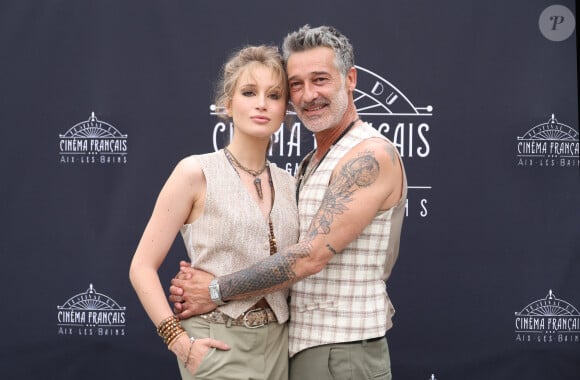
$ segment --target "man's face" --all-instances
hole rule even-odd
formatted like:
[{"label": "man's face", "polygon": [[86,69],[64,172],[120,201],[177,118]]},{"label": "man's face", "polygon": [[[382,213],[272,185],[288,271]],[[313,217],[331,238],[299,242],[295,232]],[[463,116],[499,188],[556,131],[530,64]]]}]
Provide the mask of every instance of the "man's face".
[{"label": "man's face", "polygon": [[350,76],[343,77],[335,64],[335,54],[331,48],[323,47],[318,47],[305,51],[292,53],[288,59],[287,68],[290,90],[290,97],[298,116],[308,129],[315,133],[337,126],[343,118],[347,109],[349,100],[349,89],[352,88]]}]

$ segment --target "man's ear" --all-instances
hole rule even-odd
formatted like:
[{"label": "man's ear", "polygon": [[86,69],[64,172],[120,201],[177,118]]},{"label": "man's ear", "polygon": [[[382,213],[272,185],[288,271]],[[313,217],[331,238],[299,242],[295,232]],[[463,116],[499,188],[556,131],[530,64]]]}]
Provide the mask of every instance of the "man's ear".
[{"label": "man's ear", "polygon": [[353,65],[348,71],[346,77],[346,84],[348,91],[353,92],[355,90],[357,82],[357,72],[355,67]]}]

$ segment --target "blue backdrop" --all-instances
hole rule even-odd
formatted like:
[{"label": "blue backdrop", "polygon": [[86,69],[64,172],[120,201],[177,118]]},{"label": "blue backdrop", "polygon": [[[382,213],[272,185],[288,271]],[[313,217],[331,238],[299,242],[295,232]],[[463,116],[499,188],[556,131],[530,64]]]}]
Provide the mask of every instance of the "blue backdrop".
[{"label": "blue backdrop", "polygon": [[[399,260],[387,285],[396,309],[393,329],[387,333],[395,379],[439,380],[490,379],[580,379],[580,187],[576,2],[535,0],[489,1],[296,1],[290,2],[256,1],[231,2],[128,0],[4,0],[0,2],[0,101],[1,237],[0,294],[2,299],[0,357],[0,379],[178,379],[177,367],[139,303],[128,280],[128,266],[160,188],[178,160],[187,155],[222,148],[230,131],[216,116],[212,107],[213,89],[221,65],[232,50],[244,44],[279,43],[286,34],[304,24],[331,24],[349,36],[354,46],[359,73],[356,100],[360,115],[397,144],[405,162],[410,188]],[[281,128],[269,159],[293,173],[298,162],[312,147],[312,135],[297,121]],[[186,254],[178,238],[160,272],[166,286]]]}]

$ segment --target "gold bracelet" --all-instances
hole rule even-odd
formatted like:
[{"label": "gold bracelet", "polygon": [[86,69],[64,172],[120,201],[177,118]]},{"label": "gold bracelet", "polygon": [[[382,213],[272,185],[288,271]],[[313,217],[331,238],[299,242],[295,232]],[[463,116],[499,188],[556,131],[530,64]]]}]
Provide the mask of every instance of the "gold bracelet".
[{"label": "gold bracelet", "polygon": [[169,349],[170,344],[179,336],[186,332],[182,327],[177,317],[173,315],[173,316],[167,318],[162,321],[157,328],[157,332],[160,337],[164,340],[165,343]]},{"label": "gold bracelet", "polygon": [[188,333],[184,330],[181,331],[176,333],[167,343],[168,350],[171,350],[171,347],[172,345],[178,338],[184,334],[186,334]]}]

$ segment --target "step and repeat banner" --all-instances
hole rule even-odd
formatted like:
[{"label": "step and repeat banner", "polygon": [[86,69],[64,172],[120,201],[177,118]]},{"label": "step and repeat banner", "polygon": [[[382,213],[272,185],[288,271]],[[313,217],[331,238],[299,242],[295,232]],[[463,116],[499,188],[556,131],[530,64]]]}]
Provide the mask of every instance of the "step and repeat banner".
[{"label": "step and repeat banner", "polygon": [[[128,266],[162,184],[181,157],[222,149],[233,128],[217,117],[212,99],[220,66],[232,51],[244,44],[280,43],[285,35],[303,25],[331,24],[347,35],[354,45],[358,78],[355,100],[359,115],[395,143],[406,165],[409,190],[400,256],[387,287],[397,310],[393,327],[387,334],[395,380],[580,379],[580,185],[576,2],[569,0],[447,1],[264,1],[44,0],[0,1],[0,161],[1,175],[0,281],[1,311],[0,377],[6,379],[179,379],[176,361],[158,337],[128,281]],[[276,133],[269,159],[293,175],[301,158],[313,148],[313,136],[297,118]],[[166,287],[187,253],[179,236],[159,272]]]}]

